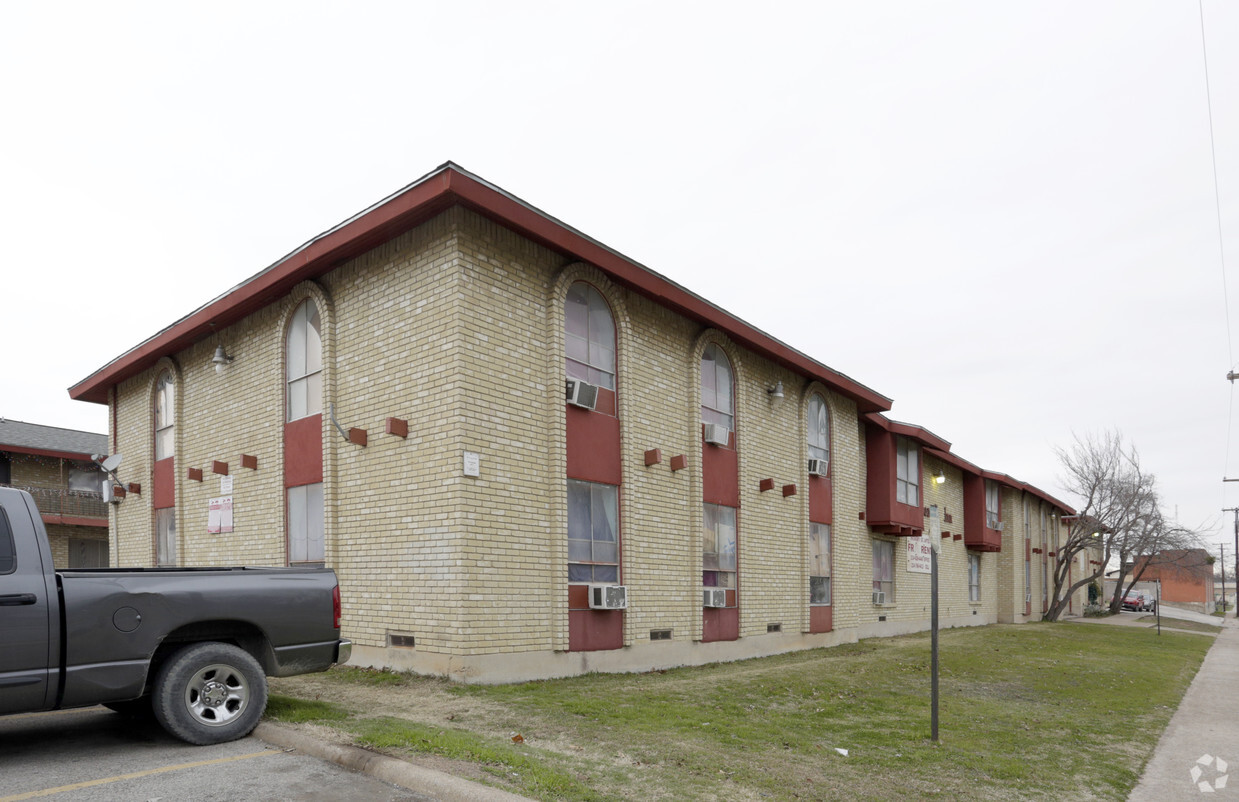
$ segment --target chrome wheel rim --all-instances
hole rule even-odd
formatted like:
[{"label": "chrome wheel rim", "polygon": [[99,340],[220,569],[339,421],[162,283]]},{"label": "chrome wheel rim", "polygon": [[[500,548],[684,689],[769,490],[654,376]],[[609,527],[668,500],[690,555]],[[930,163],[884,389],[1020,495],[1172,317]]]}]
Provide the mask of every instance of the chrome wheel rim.
[{"label": "chrome wheel rim", "polygon": [[197,671],[187,685],[184,704],[195,720],[207,726],[221,726],[229,723],[243,712],[248,705],[250,694],[249,685],[242,673],[235,667],[223,664],[212,664]]}]

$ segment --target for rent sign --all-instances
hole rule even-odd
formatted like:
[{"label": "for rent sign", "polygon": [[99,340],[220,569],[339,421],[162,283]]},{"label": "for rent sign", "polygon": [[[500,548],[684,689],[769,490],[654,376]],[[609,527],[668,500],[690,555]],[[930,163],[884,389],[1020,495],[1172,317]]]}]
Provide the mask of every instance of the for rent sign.
[{"label": "for rent sign", "polygon": [[926,531],[919,538],[906,538],[907,560],[907,572],[931,574],[932,550],[932,542],[930,533]]},{"label": "for rent sign", "polygon": [[930,510],[929,527],[923,531],[921,538],[906,538],[907,560],[906,558],[907,572],[932,574],[932,552],[941,533],[941,526],[936,505],[931,505]]}]

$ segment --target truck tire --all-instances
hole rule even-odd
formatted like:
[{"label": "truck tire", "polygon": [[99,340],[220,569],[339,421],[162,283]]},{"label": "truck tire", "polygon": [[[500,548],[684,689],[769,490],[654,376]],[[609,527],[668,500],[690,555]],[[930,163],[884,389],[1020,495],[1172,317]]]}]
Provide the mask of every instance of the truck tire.
[{"label": "truck tire", "polygon": [[159,670],[153,692],[155,718],[171,734],[187,742],[200,745],[220,743],[244,737],[255,728],[264,711],[268,694],[265,674],[259,664],[249,653],[233,645],[219,642],[206,642],[189,645],[172,654]]}]

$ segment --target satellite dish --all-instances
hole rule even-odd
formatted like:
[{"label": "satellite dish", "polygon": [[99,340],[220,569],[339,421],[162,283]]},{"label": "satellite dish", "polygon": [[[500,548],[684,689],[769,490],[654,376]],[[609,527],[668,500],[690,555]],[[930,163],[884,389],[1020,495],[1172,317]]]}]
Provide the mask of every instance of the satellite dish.
[{"label": "satellite dish", "polygon": [[105,472],[112,473],[121,464],[123,457],[120,453],[108,457],[102,461],[101,466]]}]

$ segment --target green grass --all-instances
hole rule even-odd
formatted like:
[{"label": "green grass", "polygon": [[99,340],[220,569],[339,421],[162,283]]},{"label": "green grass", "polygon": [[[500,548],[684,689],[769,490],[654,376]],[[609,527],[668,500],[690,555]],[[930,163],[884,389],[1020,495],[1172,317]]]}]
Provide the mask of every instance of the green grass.
[{"label": "green grass", "polygon": [[605,797],[576,779],[570,771],[556,765],[563,762],[551,754],[539,754],[540,750],[524,749],[500,742],[497,738],[481,736],[459,729],[438,727],[391,717],[355,721],[349,728],[359,744],[370,748],[431,754],[455,760],[479,764],[490,774],[520,789],[521,793],[541,799],[601,800]]},{"label": "green grass", "polygon": [[[437,722],[416,721],[417,713],[373,717],[357,708],[351,718],[323,720],[354,735],[357,743],[398,753],[424,752],[481,765],[516,791],[540,799],[885,799],[895,796],[919,799],[1126,799],[1156,741],[1213,640],[1191,635],[1084,623],[959,628],[941,633],[940,742],[929,740],[929,635],[892,638],[741,662],[632,675],[598,675],[504,686],[467,686],[397,674],[381,680],[349,668],[326,675],[332,697],[348,707],[349,691],[388,687],[393,693],[486,712]],[[285,681],[284,692],[296,694],[295,678]],[[522,732],[526,743],[511,744],[512,732]],[[1141,672],[1120,670],[1136,660]]]},{"label": "green grass", "polygon": [[[1187,620],[1167,617],[1161,617],[1161,627],[1217,634],[1222,630],[1222,626]],[[1157,617],[1152,614],[1136,620],[1156,626]]]},{"label": "green grass", "polygon": [[351,717],[350,713],[339,705],[315,700],[308,700],[270,693],[265,712],[265,717],[286,723],[345,721]]}]

